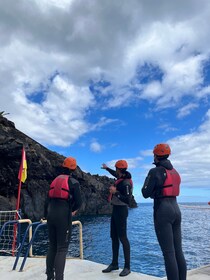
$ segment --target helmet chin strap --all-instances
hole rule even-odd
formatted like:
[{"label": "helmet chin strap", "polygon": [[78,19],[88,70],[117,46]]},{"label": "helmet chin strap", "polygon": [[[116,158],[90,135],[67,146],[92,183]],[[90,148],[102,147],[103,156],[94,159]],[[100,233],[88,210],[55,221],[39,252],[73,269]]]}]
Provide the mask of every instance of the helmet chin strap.
[{"label": "helmet chin strap", "polygon": [[159,161],[156,155],[154,155],[154,162],[156,163],[160,162]]},{"label": "helmet chin strap", "polygon": [[123,177],[124,173],[118,168],[116,168],[116,170],[118,178],[119,178]]}]

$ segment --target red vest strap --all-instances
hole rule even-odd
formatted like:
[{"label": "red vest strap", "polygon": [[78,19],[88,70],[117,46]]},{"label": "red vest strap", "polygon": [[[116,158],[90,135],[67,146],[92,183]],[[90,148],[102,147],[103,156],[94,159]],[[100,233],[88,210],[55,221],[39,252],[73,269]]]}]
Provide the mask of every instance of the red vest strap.
[{"label": "red vest strap", "polygon": [[133,183],[132,179],[122,178],[120,178],[115,181],[115,186],[120,183],[120,182],[124,180],[128,180],[130,182],[131,186],[132,187],[133,187]]}]

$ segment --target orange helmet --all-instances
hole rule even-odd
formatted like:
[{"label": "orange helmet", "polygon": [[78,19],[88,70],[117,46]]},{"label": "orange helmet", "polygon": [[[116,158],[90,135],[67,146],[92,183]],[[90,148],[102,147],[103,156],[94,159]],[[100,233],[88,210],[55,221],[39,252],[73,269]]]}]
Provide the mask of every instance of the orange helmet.
[{"label": "orange helmet", "polygon": [[161,144],[157,144],[154,148],[153,151],[154,155],[160,156],[164,156],[169,155],[171,154],[171,150],[168,144],[163,143],[159,143]]},{"label": "orange helmet", "polygon": [[71,157],[67,157],[64,161],[62,165],[62,166],[70,169],[71,170],[75,170],[77,166],[77,163],[75,158]]},{"label": "orange helmet", "polygon": [[124,160],[119,160],[115,163],[115,167],[121,169],[127,169],[128,167],[128,165],[126,161]]}]

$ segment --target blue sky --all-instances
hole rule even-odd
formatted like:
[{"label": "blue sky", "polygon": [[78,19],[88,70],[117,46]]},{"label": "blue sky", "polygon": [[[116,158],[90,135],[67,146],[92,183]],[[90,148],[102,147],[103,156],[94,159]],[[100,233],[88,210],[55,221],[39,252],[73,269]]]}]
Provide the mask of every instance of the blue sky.
[{"label": "blue sky", "polygon": [[50,149],[66,156],[75,156],[81,169],[92,174],[109,175],[99,167],[104,163],[112,167],[117,159],[127,159],[134,182],[134,194],[138,202],[149,202],[142,198],[140,191],[146,175],[152,165],[153,160],[152,149],[157,143],[168,142],[172,150],[171,161],[180,173],[182,178],[180,202],[210,201],[210,110],[209,106],[210,86],[210,37],[209,32],[210,2],[203,0],[170,1],[110,0],[103,1],[95,0],[77,0],[53,0],[15,1],[10,0],[0,3],[0,57],[1,111],[8,113],[7,118],[15,122],[17,128]]}]

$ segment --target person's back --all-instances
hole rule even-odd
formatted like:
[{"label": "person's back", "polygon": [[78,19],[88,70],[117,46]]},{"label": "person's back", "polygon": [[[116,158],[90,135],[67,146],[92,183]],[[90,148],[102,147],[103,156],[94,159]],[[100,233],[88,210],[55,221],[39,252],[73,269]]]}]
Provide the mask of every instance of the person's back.
[{"label": "person's back", "polygon": [[154,199],[154,218],[155,230],[158,241],[164,256],[166,272],[168,280],[186,280],[186,262],[182,251],[181,232],[181,213],[176,198],[179,194],[179,189],[181,180],[179,174],[173,167],[171,163],[168,159],[168,157],[171,153],[170,148],[167,144],[157,144],[153,150],[154,156],[154,163],[156,167],[151,169],[150,170],[146,178],[142,189],[142,193],[145,198],[149,197]]},{"label": "person's back", "polygon": [[47,270],[46,268],[47,279],[50,280],[54,279],[54,272],[55,274],[55,280],[63,280],[63,276],[65,265],[66,256],[71,236],[72,218],[72,213],[78,210],[81,205],[81,198],[79,182],[73,178],[69,173],[76,169],[76,160],[72,158],[66,158],[63,164],[62,174],[56,177],[51,184],[48,196],[46,216],[47,220],[49,239],[49,248],[46,261]]}]

